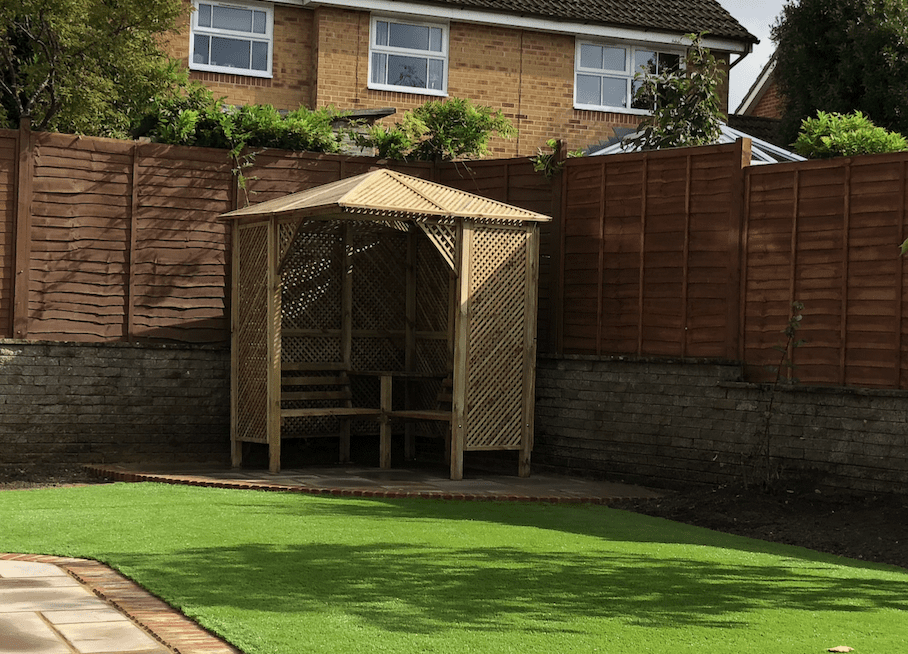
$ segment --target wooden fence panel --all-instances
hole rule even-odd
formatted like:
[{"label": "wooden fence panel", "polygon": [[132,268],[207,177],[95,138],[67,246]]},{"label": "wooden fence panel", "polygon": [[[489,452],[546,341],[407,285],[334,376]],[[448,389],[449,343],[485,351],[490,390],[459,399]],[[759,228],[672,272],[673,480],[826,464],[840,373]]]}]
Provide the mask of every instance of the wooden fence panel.
[{"label": "wooden fence panel", "polygon": [[729,329],[737,287],[728,280],[737,279],[743,143],[723,146],[572,160],[566,166],[564,194],[566,199],[562,228],[564,313],[562,351],[581,354],[625,354],[694,357],[734,356],[737,331]]},{"label": "wooden fence panel", "polygon": [[793,301],[804,303],[802,326],[797,335],[807,343],[787,353],[795,368],[787,373],[804,383],[893,388],[906,387],[903,345],[904,313],[904,261],[898,257],[896,247],[904,238],[907,155],[899,154],[860,157],[755,168],[748,171],[749,198],[745,255],[743,358],[748,364],[748,377],[757,381],[774,379],[774,372],[765,368],[777,366],[785,357],[771,348],[785,342],[781,330],[786,329]]},{"label": "wooden fence panel", "polygon": [[14,227],[17,199],[17,186],[18,132],[10,130],[0,130],[0,338],[12,337],[12,311],[14,276],[14,242],[15,236]]},{"label": "wooden fence panel", "polygon": [[122,335],[125,318],[124,293],[128,279],[128,249],[129,223],[126,217],[130,185],[132,143],[52,134],[36,135],[31,213],[31,237],[29,265],[28,338],[81,341],[115,340]]},{"label": "wooden fence panel", "polygon": [[131,271],[126,303],[129,309],[127,333],[131,339],[152,340],[176,340],[201,343],[225,341],[229,330],[227,297],[230,238],[229,225],[217,216],[234,208],[236,202],[234,180],[226,153],[219,150],[193,149],[191,158],[186,158],[186,149],[147,144],[136,148],[134,166],[136,179],[133,205],[134,225],[130,248]]}]

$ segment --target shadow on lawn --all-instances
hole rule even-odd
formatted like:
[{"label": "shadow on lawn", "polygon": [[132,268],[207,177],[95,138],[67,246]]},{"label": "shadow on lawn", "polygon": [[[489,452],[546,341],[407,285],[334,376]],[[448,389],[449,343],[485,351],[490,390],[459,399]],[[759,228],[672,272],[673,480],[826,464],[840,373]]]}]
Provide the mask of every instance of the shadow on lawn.
[{"label": "shadow on lawn", "polygon": [[[163,556],[116,554],[116,560],[123,568],[141,572],[141,578],[154,588],[179,589],[180,596],[168,598],[183,607],[222,606],[243,610],[317,615],[334,610],[356,616],[384,630],[429,635],[453,628],[472,630],[569,633],[582,629],[583,619],[611,619],[630,626],[739,628],[747,625],[747,612],[771,608],[814,611],[908,610],[904,582],[862,578],[857,570],[835,576],[821,560],[784,558],[769,566],[761,556],[748,565],[730,565],[708,560],[712,557],[686,558],[648,546],[649,554],[635,552],[634,543],[655,542],[631,526],[640,520],[614,520],[613,530],[606,520],[568,530],[628,542],[620,548],[591,548],[587,551],[534,552],[518,546],[480,548],[382,542],[360,545],[313,543],[278,546],[258,544],[183,550]],[[300,505],[302,513],[335,512],[339,520],[361,511],[372,520],[379,516],[396,521],[427,517],[471,520],[488,518],[477,505],[434,508],[429,503],[339,502],[324,500]],[[503,511],[498,521],[562,530],[561,520],[581,517],[584,510],[552,513],[545,523],[546,506]],[[698,545],[723,546],[728,537],[694,529],[684,533]],[[263,504],[252,509],[273,512],[282,507]]]}]

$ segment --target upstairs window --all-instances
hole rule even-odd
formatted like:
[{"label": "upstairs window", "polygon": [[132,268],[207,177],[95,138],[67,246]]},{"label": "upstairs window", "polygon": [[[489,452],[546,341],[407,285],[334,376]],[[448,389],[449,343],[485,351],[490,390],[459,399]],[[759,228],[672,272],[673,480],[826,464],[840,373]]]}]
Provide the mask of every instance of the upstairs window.
[{"label": "upstairs window", "polygon": [[664,52],[655,50],[650,47],[619,44],[603,44],[578,42],[575,57],[575,107],[582,109],[605,110],[633,113],[645,113],[653,107],[633,97],[640,83],[633,81],[636,73],[659,74],[680,68],[683,57],[679,52]]},{"label": "upstairs window", "polygon": [[264,4],[248,5],[195,0],[191,23],[192,27],[190,62],[190,69],[260,77],[272,77],[273,7]]},{"label": "upstairs window", "polygon": [[369,88],[435,95],[446,95],[447,85],[447,26],[439,24],[406,22],[394,19],[374,17],[371,26],[369,72]]}]

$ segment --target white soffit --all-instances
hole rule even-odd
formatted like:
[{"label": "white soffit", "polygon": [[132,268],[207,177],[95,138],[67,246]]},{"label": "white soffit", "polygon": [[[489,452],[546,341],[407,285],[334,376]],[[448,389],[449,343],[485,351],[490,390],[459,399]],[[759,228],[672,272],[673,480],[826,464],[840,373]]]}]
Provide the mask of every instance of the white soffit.
[{"label": "white soffit", "polygon": [[[383,0],[273,0],[275,4],[285,4],[299,6],[334,6],[349,9],[433,19],[519,28],[540,32],[559,33],[601,39],[674,45],[689,45],[689,40],[678,34],[654,30],[625,28],[577,22],[561,21],[502,13],[406,2]],[[707,35],[702,44],[711,50],[724,51],[739,54],[746,54],[752,52],[752,44]]]}]

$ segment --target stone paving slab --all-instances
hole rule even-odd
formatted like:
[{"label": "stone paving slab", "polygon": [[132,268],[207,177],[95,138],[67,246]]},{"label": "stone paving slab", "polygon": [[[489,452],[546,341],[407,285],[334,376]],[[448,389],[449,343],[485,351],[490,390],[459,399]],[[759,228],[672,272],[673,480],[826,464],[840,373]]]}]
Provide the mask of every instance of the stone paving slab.
[{"label": "stone paving slab", "polygon": [[[128,579],[97,561],[53,556],[0,553],[0,654],[243,654],[238,650],[213,635]],[[15,585],[4,589],[4,583]]]}]

